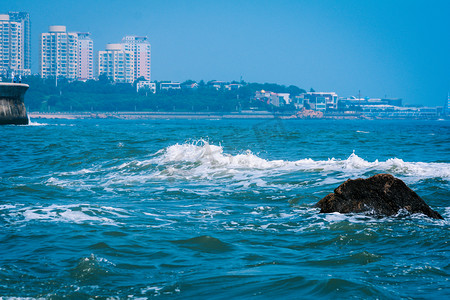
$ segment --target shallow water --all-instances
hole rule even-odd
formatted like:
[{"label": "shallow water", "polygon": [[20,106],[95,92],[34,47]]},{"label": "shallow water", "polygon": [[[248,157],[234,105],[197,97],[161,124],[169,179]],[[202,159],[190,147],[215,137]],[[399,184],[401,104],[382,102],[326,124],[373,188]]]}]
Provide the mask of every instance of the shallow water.
[{"label": "shallow water", "polygon": [[[208,299],[237,297],[276,298],[448,298],[450,294],[449,224],[450,122],[428,121],[172,120],[125,121],[114,120],[33,121],[32,126],[1,126],[0,158],[0,297],[62,298],[139,299],[158,297]],[[319,214],[314,204],[348,178],[367,177],[379,173],[390,173],[402,179],[434,209],[444,216],[445,220],[433,220],[421,215],[408,215],[401,212],[396,217],[380,218],[358,214]]]}]

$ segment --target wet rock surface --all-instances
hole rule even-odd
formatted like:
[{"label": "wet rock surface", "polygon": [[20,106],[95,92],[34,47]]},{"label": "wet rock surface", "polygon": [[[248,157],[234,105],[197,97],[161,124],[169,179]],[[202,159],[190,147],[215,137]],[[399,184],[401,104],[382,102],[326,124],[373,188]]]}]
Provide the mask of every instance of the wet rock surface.
[{"label": "wet rock surface", "polygon": [[421,213],[435,219],[444,219],[439,213],[433,210],[413,191],[401,180],[389,174],[378,174],[366,179],[362,179],[348,180],[335,189],[333,193],[327,195],[316,204],[321,209],[319,213],[329,213],[333,212],[350,213],[368,212],[379,215],[388,216],[396,215],[402,208],[410,213]]}]

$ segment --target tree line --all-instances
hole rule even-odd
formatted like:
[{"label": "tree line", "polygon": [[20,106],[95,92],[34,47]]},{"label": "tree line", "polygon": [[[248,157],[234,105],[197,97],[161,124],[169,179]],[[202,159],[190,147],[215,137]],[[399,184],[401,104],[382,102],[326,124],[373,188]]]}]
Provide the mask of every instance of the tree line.
[{"label": "tree line", "polygon": [[275,107],[263,102],[254,100],[255,91],[264,90],[279,93],[290,93],[292,98],[306,91],[294,85],[287,86],[271,83],[254,83],[238,82],[243,85],[237,90],[216,89],[212,87],[211,82],[187,80],[182,85],[197,83],[198,87],[194,89],[184,88],[180,90],[159,90],[159,82],[156,82],[157,92],[154,94],[147,90],[136,91],[136,85],[110,82],[106,77],[100,76],[99,80],[77,81],[70,82],[65,79],[44,79],[37,76],[27,76],[21,82],[29,84],[30,88],[25,95],[25,104],[29,111],[54,112],[69,112],[102,111],[106,112],[123,111],[180,111],[187,112],[191,111],[200,112],[210,111],[221,112],[231,112],[251,109],[255,110],[286,111],[295,109],[293,105],[287,105],[280,107]]}]

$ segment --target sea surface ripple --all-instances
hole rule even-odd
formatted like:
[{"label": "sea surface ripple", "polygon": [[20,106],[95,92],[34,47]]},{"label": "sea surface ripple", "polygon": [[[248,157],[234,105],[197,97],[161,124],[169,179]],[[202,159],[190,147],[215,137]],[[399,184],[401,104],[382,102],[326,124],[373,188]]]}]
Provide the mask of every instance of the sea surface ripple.
[{"label": "sea surface ripple", "polygon": [[[183,299],[269,298],[274,297],[286,299],[319,298],[391,299],[398,298],[448,299],[450,295],[450,225],[450,122],[445,121],[200,120],[34,120],[31,126],[2,126],[0,133],[0,299],[149,299],[155,297]],[[402,179],[434,209],[444,216],[445,220],[434,220],[422,215],[410,215],[400,211],[397,216],[383,218],[362,214],[320,214],[314,204],[348,178],[367,177],[379,173],[390,173]]]}]

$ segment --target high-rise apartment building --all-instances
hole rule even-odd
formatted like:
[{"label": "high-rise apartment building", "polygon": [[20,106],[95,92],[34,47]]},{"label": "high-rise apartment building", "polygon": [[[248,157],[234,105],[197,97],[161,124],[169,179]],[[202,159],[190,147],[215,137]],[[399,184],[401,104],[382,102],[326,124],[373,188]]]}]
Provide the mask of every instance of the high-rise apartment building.
[{"label": "high-rise apartment building", "polygon": [[41,77],[46,78],[52,77],[65,78],[72,80],[84,80],[93,78],[93,42],[89,37],[89,33],[85,33],[67,32],[65,26],[49,26],[49,32],[41,34]]},{"label": "high-rise apartment building", "polygon": [[89,80],[94,78],[93,57],[93,42],[91,38],[89,33],[78,33],[78,72],[77,76],[79,80]]},{"label": "high-rise apartment building", "polygon": [[147,81],[151,81],[151,46],[149,42],[147,37],[131,36],[125,36],[122,40],[123,47],[125,51],[131,51],[134,55],[134,78],[135,80],[143,76]]},{"label": "high-rise apartment building", "polygon": [[76,78],[76,67],[78,59],[76,55],[77,51],[77,38],[76,34],[66,32],[66,26],[49,26],[49,33],[42,33],[41,38],[41,76],[44,78],[52,77],[74,79]]},{"label": "high-rise apartment building", "polygon": [[29,14],[22,12],[18,13],[0,14],[0,75],[6,76],[17,75],[31,75],[30,64],[30,29]]},{"label": "high-rise apartment building", "polygon": [[23,69],[30,73],[31,67],[31,26],[29,13],[25,12],[9,12],[10,20],[14,22],[20,23],[22,28],[22,33],[23,39],[22,37],[23,45],[22,47],[23,51]]},{"label": "high-rise apartment building", "polygon": [[129,83],[133,83],[135,79],[135,58],[133,52],[124,50],[124,44],[106,44],[106,51],[99,51],[98,56],[98,72],[99,76],[105,75],[111,80],[117,82]]}]

